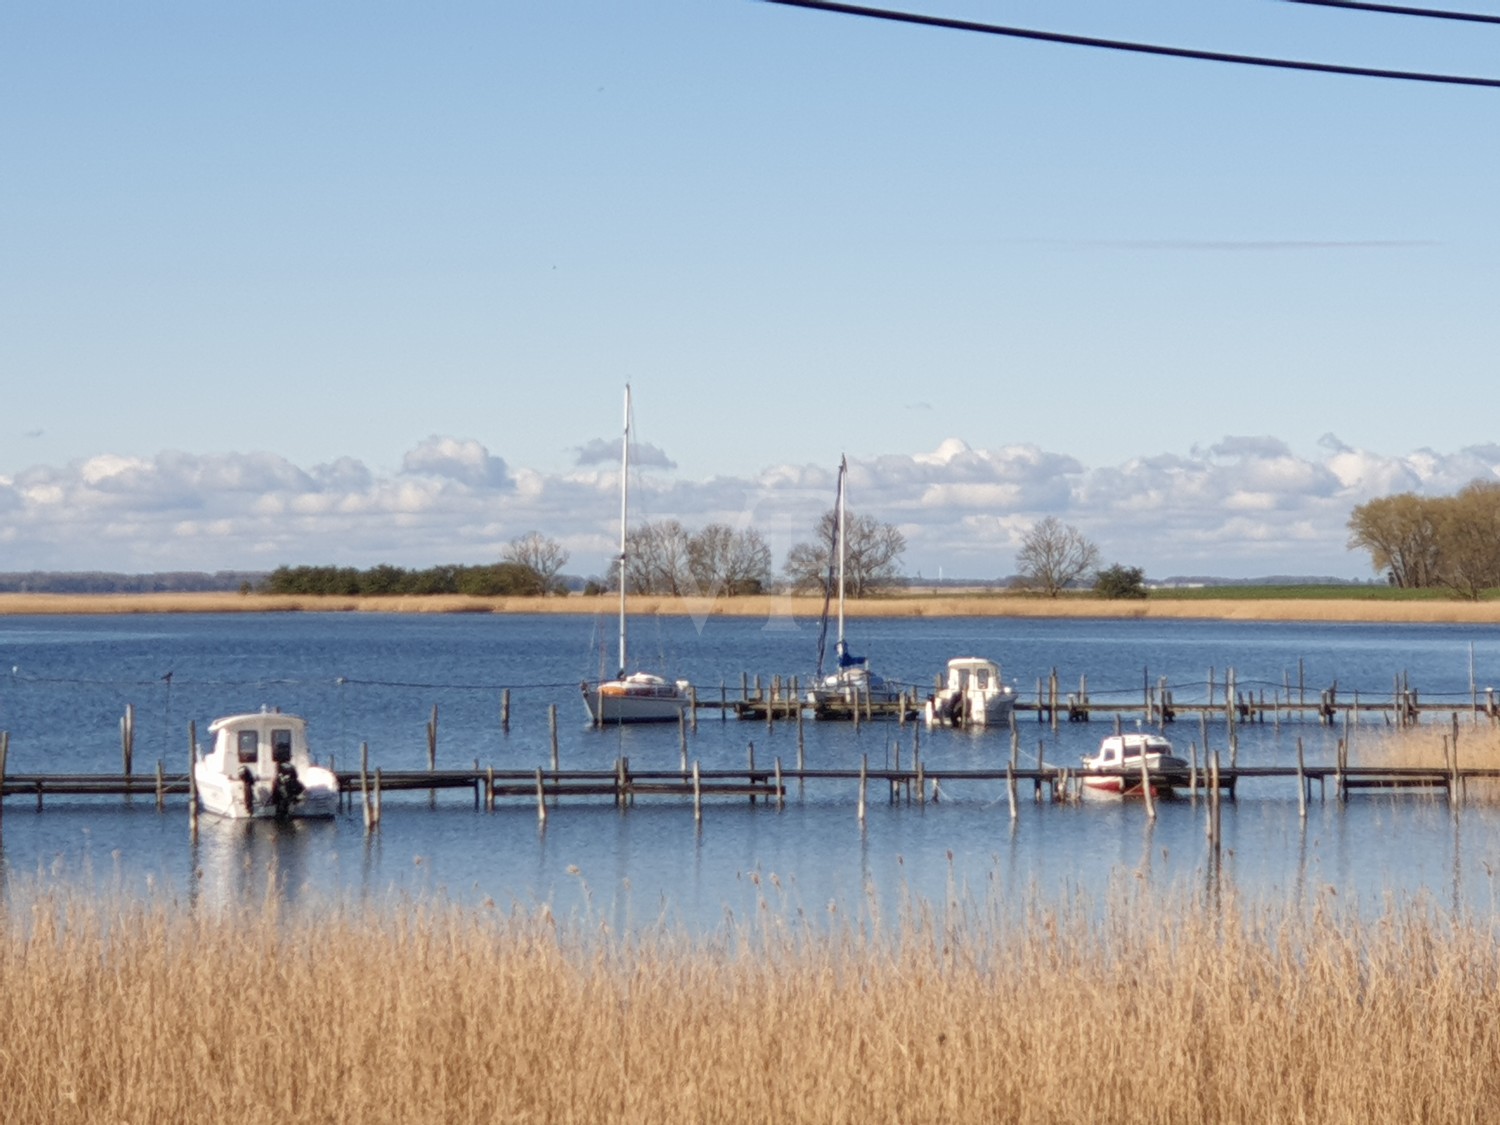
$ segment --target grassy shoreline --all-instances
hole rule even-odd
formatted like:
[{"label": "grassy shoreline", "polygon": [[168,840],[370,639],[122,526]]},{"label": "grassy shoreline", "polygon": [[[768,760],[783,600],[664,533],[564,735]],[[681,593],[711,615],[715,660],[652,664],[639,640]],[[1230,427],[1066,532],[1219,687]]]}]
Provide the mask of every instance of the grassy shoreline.
[{"label": "grassy shoreline", "polygon": [[[1246,595],[1154,595],[1148,599],[1111,601],[1084,597],[1042,598],[1011,593],[917,594],[878,597],[848,603],[846,613],[853,618],[1128,618],[1266,621],[1500,624],[1500,601],[1475,602],[1367,596],[1268,596],[1260,589]],[[0,594],[0,616],[322,612],[552,614],[609,615],[617,611],[613,596],[545,598],[484,598],[453,595],[374,597],[244,594],[223,593],[101,594]],[[823,611],[821,597],[774,595],[732,598],[637,596],[630,602],[632,615],[778,617],[815,618]]]}]

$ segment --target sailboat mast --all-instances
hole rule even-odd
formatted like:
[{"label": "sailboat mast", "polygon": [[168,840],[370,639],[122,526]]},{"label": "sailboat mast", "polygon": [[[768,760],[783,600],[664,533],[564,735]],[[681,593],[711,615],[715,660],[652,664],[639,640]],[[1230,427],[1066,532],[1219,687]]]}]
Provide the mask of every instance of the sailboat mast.
[{"label": "sailboat mast", "polygon": [[837,507],[838,571],[838,640],[841,651],[844,638],[845,567],[846,551],[845,518],[845,481],[847,469],[846,457],[841,454],[838,488]]},{"label": "sailboat mast", "polygon": [[628,383],[625,387],[624,406],[624,427],[622,441],[621,476],[621,502],[619,568],[619,667],[618,678],[623,679],[626,673],[627,662],[626,639],[626,559],[630,425],[631,411],[630,388]]}]

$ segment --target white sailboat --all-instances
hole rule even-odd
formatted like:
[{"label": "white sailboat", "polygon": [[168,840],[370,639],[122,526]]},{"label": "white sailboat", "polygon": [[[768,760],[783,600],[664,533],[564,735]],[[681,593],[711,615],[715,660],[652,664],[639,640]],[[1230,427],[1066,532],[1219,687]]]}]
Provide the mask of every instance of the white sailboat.
[{"label": "white sailboat", "polygon": [[632,417],[629,385],[625,389],[625,423],[622,443],[619,579],[618,671],[614,679],[591,684],[586,682],[580,685],[584,702],[593,723],[600,726],[620,723],[677,721],[689,703],[691,687],[687,680],[669,681],[660,676],[643,672],[627,673],[627,544],[629,457]]},{"label": "white sailboat", "polygon": [[828,600],[826,596],[819,638],[818,665],[814,687],[807,698],[815,707],[850,706],[865,703],[888,703],[898,701],[903,693],[870,670],[865,657],[850,653],[845,635],[846,495],[847,458],[842,456],[838,476],[833,560],[836,570],[837,618],[836,669],[825,677],[823,670],[824,648],[828,618]]}]

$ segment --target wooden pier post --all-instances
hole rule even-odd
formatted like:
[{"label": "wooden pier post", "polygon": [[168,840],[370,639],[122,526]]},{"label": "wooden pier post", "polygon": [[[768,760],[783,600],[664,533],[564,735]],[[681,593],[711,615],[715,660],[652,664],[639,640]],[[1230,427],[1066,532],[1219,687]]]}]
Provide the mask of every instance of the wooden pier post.
[{"label": "wooden pier post", "polygon": [[438,704],[433,704],[431,711],[431,715],[427,724],[428,772],[434,772],[436,757],[438,733]]},{"label": "wooden pier post", "polygon": [[1049,682],[1049,704],[1051,729],[1056,732],[1058,724],[1058,715],[1059,681],[1057,667],[1051,667]]},{"label": "wooden pier post", "polygon": [[688,709],[690,720],[691,728],[696,734],[698,721],[698,705],[696,691],[696,687],[690,684],[688,690],[689,694]]},{"label": "wooden pier post", "polygon": [[120,721],[121,744],[123,773],[127,777],[132,774],[135,725],[134,709],[133,704],[127,702],[124,714]]},{"label": "wooden pier post", "polygon": [[1146,754],[1142,753],[1139,757],[1142,789],[1148,819],[1152,821],[1156,820],[1156,812],[1154,796],[1148,766],[1148,759]]},{"label": "wooden pier post", "polygon": [[862,755],[859,780],[858,807],[857,813],[859,822],[863,825],[866,818],[866,797],[868,774],[868,753]]},{"label": "wooden pier post", "polygon": [[[754,782],[755,766],[755,754],[753,741],[747,743],[747,782],[753,786]],[[752,790],[749,800],[752,807],[756,804],[756,799]]]},{"label": "wooden pier post", "polygon": [[[190,832],[195,838],[197,831],[199,806],[196,772],[197,753],[196,740],[196,720],[189,720],[189,755],[188,770],[190,811],[189,809]],[[0,746],[0,789],[3,789],[4,759],[3,746]],[[9,738],[0,733],[0,740]]]},{"label": "wooden pier post", "polygon": [[485,806],[487,811],[493,812],[495,801],[494,768],[491,764],[486,770],[485,793]]},{"label": "wooden pier post", "polygon": [[1197,800],[1198,778],[1198,755],[1196,742],[1190,741],[1190,760],[1189,789],[1190,801],[1195,805]]},{"label": "wooden pier post", "polygon": [[914,748],[913,756],[919,803],[925,805],[926,801],[925,772],[925,765],[918,751]]},{"label": "wooden pier post", "polygon": [[777,802],[778,808],[784,808],[785,800],[785,791],[783,781],[781,756],[777,755],[774,761],[774,773]]},{"label": "wooden pier post", "polygon": [[1039,803],[1042,795],[1042,775],[1044,768],[1044,740],[1038,740],[1037,765],[1037,776],[1034,785],[1034,800]]},{"label": "wooden pier post", "polygon": [[548,815],[545,796],[545,791],[543,771],[539,765],[535,770],[535,787],[537,803],[537,813],[540,826],[545,827]]},{"label": "wooden pier post", "polygon": [[510,725],[510,689],[506,688],[502,690],[501,703],[501,726],[503,731],[508,733]]},{"label": "wooden pier post", "polygon": [[679,724],[680,772],[685,774],[688,769],[688,750],[687,727],[685,716],[679,711]]},{"label": "wooden pier post", "polygon": [[1297,779],[1299,802],[1299,816],[1305,822],[1307,814],[1307,790],[1306,785],[1303,741],[1300,735],[1297,740]]},{"label": "wooden pier post", "polygon": [[1006,773],[1007,790],[1009,801],[1010,816],[1013,823],[1018,819],[1018,812],[1017,790],[1014,759],[1007,762]]},{"label": "wooden pier post", "polygon": [[695,821],[701,823],[702,817],[702,795],[700,769],[699,761],[695,759],[692,764],[693,798],[694,817]]},{"label": "wooden pier post", "polygon": [[165,789],[164,766],[161,759],[157,759],[155,770],[155,789],[156,807],[159,812],[164,809]]},{"label": "wooden pier post", "polygon": [[368,742],[361,742],[360,769],[360,779],[364,824],[367,831],[373,827],[373,809],[369,790],[368,775]]},{"label": "wooden pier post", "polygon": [[[553,774],[559,771],[558,717],[557,704],[549,704],[549,725],[551,756],[551,767]],[[602,706],[601,709],[601,723],[602,721]]]},{"label": "wooden pier post", "polygon": [[721,677],[720,690],[720,708],[721,722],[727,721],[727,688],[724,680]]},{"label": "wooden pier post", "polygon": [[374,772],[373,825],[378,828],[382,812],[382,769],[377,766]]},{"label": "wooden pier post", "polygon": [[4,796],[4,790],[9,740],[9,732],[0,730],[0,822],[3,822]]}]

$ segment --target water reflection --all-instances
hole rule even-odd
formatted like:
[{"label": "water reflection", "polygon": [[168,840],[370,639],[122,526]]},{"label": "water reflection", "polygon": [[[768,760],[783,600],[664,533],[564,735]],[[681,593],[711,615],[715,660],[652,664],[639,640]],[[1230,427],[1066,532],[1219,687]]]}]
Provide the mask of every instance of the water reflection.
[{"label": "water reflection", "polygon": [[[306,901],[327,902],[318,871],[337,850],[338,829],[333,820],[232,820],[216,817],[202,818],[189,846],[188,896],[191,907],[219,911],[256,904],[297,909]],[[378,836],[366,837],[366,872],[378,868],[368,853],[378,846]]]}]

